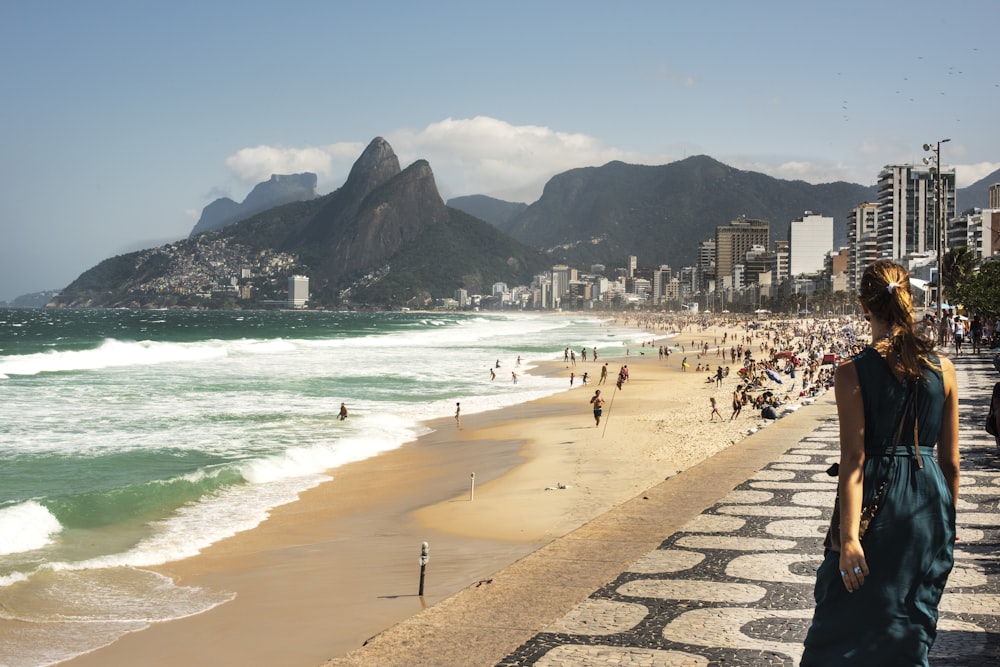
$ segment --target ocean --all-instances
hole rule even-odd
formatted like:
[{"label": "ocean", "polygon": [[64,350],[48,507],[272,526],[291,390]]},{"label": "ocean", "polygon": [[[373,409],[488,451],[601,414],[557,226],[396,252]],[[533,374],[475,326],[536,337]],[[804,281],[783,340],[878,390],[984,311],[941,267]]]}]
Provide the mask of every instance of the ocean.
[{"label": "ocean", "polygon": [[[303,490],[336,478],[336,467],[396,448],[429,430],[424,421],[453,414],[458,400],[465,415],[524,402],[570,388],[566,380],[531,374],[536,363],[561,359],[566,346],[618,356],[643,333],[595,316],[580,315],[275,311],[0,310],[0,667],[31,667],[52,664],[99,647],[150,623],[200,613],[231,600],[231,594],[180,585],[145,568],[189,557],[212,544],[262,523],[272,508],[294,501]],[[349,408],[347,420],[338,420],[341,401]]]}]

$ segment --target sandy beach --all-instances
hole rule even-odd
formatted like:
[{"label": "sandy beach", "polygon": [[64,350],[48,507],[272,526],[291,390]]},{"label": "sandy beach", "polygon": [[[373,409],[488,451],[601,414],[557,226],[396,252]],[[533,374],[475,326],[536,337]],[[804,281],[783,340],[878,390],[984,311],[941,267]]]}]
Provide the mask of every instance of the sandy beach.
[{"label": "sandy beach", "polygon": [[[450,415],[429,422],[433,432],[394,451],[335,470],[333,480],[303,494],[299,501],[279,508],[259,527],[218,544],[194,558],[159,568],[180,583],[236,593],[236,599],[200,615],[152,626],[66,664],[76,667],[191,664],[312,667],[356,648],[381,631],[477,582],[664,480],[708,458],[767,424],[752,408],[730,422],[732,391],[740,381],[734,372],[717,388],[695,364],[727,365],[714,354],[722,330],[710,329],[695,334],[686,332],[669,342],[688,349],[660,360],[656,347],[630,348],[628,355],[601,356],[599,362],[547,363],[538,372],[576,379],[571,390],[501,411],[463,415],[460,429]],[[418,597],[420,546],[425,540],[431,546],[423,597]],[[606,396],[603,422],[596,428],[589,401],[597,388]],[[713,352],[701,360],[690,346],[697,341],[707,341]],[[614,381],[621,366],[628,365],[630,380],[617,391]],[[610,370],[607,385],[595,385],[604,361]],[[710,422],[713,395],[724,419]],[[583,386],[579,377],[587,371],[591,384]],[[680,370],[685,355],[691,368]]]}]

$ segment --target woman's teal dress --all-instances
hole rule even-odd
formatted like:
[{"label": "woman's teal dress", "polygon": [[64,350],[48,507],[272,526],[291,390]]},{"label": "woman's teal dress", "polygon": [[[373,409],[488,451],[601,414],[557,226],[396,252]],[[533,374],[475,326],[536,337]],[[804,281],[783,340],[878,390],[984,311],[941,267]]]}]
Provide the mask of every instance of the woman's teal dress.
[{"label": "woman's teal dress", "polygon": [[859,666],[925,666],[936,635],[938,604],[954,561],[955,514],[952,496],[933,452],[941,428],[944,394],[942,374],[925,369],[925,382],[917,382],[916,405],[922,469],[914,455],[912,408],[908,411],[899,445],[890,467],[890,454],[911,383],[896,380],[884,359],[870,347],[853,358],[863,397],[865,424],[865,452],[863,506],[870,506],[880,481],[889,474],[883,501],[862,542],[870,572],[860,589],[850,594],[841,581],[838,552],[827,551],[817,574],[814,594],[817,607],[805,641],[802,667],[846,665]]}]

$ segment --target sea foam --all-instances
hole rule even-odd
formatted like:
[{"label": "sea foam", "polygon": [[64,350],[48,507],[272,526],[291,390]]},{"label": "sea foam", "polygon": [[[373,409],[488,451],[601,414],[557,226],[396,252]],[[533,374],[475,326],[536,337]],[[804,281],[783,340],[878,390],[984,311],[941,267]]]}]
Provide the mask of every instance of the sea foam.
[{"label": "sea foam", "polygon": [[61,531],[62,527],[56,517],[43,506],[36,501],[29,501],[0,509],[0,555],[19,553],[40,549],[51,543],[53,536]]},{"label": "sea foam", "polygon": [[57,351],[0,357],[0,376],[27,375],[36,375],[41,373],[92,370],[116,367],[149,365],[187,361],[199,361],[226,356],[228,352],[224,345],[210,342],[190,343],[167,343],[147,341],[130,342],[108,339],[95,349]]}]

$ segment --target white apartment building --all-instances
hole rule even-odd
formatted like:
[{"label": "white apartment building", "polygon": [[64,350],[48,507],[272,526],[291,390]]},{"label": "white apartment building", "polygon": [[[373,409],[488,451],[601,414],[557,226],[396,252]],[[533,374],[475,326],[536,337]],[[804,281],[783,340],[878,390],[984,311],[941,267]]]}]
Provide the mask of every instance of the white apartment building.
[{"label": "white apartment building", "polygon": [[304,308],[309,299],[309,277],[298,275],[289,276],[288,283],[288,307],[293,308]]},{"label": "white apartment building", "polygon": [[802,218],[791,221],[789,226],[790,272],[791,277],[807,274],[813,274],[823,271],[826,257],[833,249],[833,218],[816,214],[810,211],[806,211]]}]

